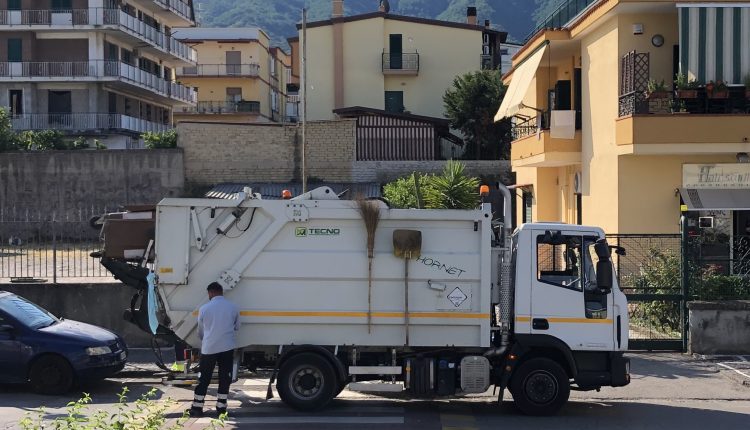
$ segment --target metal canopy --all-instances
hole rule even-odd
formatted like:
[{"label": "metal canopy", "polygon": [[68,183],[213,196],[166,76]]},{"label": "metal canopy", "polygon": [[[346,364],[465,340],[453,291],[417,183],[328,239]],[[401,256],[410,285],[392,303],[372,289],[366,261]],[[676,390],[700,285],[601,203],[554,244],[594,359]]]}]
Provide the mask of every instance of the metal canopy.
[{"label": "metal canopy", "polygon": [[750,189],[692,189],[680,188],[680,193],[682,197],[684,204],[687,205],[689,210],[750,210]]}]

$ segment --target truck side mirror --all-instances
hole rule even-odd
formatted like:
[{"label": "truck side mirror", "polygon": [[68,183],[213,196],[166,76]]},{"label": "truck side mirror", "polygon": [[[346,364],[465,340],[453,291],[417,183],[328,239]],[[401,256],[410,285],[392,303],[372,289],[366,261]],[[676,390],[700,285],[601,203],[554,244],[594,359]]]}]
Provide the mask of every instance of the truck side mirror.
[{"label": "truck side mirror", "polygon": [[607,294],[611,292],[613,285],[612,278],[613,280],[613,271],[612,264],[610,260],[599,260],[596,264],[597,287],[603,292]]}]

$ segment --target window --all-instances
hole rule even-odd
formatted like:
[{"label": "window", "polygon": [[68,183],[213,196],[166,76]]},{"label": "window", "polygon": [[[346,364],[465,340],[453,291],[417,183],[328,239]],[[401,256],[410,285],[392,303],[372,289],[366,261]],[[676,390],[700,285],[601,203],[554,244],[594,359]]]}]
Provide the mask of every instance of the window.
[{"label": "window", "polygon": [[51,0],[51,7],[52,11],[71,11],[72,9],[72,0]]},{"label": "window", "polygon": [[18,116],[23,115],[23,90],[9,90],[9,100],[10,112],[12,116]]},{"label": "window", "polygon": [[242,99],[242,88],[227,88],[226,91],[226,100],[229,102],[240,102]]},{"label": "window", "polygon": [[579,291],[582,290],[583,262],[581,256],[582,236],[566,236],[558,232],[547,232],[543,235],[537,236],[537,280],[543,283]]},{"label": "window", "polygon": [[30,328],[37,329],[49,326],[60,321],[48,312],[40,307],[17,296],[7,296],[0,300],[0,310],[4,312],[22,324]]},{"label": "window", "polygon": [[133,55],[132,51],[123,48],[121,51],[122,61],[124,63],[130,65],[134,65]]},{"label": "window", "polygon": [[12,38],[7,40],[8,58],[8,62],[22,62],[22,39]]},{"label": "window", "polygon": [[7,9],[10,10],[21,10],[21,0],[8,0],[8,5]]},{"label": "window", "polygon": [[532,212],[533,196],[531,192],[527,191],[523,191],[522,198],[523,209],[522,216],[522,223],[532,223]]}]

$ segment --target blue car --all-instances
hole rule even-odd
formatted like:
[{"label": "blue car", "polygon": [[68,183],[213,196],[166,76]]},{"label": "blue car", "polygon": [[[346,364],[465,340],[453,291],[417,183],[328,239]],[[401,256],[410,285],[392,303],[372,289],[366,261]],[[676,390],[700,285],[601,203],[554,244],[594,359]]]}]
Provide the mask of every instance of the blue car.
[{"label": "blue car", "polygon": [[125,342],[116,334],[99,327],[79,322],[57,318],[46,310],[19,296],[0,290],[0,383],[29,383],[34,391],[43,394],[60,394],[69,391],[75,383],[106,378],[122,370],[125,364],[128,352]]}]

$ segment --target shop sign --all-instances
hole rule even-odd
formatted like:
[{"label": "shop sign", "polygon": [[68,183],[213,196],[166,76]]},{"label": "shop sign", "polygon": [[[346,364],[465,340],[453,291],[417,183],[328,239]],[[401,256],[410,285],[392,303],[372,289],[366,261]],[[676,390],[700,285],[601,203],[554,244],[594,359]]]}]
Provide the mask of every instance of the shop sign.
[{"label": "shop sign", "polygon": [[683,188],[692,189],[750,189],[750,163],[729,163],[725,164],[683,164]]}]

